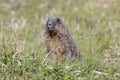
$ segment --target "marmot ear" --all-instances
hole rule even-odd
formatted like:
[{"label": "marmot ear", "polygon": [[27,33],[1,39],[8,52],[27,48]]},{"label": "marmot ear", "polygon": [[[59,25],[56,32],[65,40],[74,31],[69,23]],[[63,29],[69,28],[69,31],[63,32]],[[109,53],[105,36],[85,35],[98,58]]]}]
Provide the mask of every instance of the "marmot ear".
[{"label": "marmot ear", "polygon": [[63,20],[59,17],[55,18],[57,19],[57,22],[63,22]]}]

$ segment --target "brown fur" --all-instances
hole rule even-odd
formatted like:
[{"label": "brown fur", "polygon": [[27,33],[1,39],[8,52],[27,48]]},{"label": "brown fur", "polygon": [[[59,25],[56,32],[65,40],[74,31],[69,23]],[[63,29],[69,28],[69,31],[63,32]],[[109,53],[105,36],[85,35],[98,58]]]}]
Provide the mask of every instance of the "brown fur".
[{"label": "brown fur", "polygon": [[45,42],[47,47],[47,51],[48,53],[52,50],[54,50],[50,53],[49,57],[50,57],[52,61],[60,60],[71,59],[80,59],[81,56],[80,53],[79,49],[77,45],[71,35],[67,28],[64,24],[62,20],[59,18],[49,18],[46,24],[45,33],[45,39],[46,37]]}]

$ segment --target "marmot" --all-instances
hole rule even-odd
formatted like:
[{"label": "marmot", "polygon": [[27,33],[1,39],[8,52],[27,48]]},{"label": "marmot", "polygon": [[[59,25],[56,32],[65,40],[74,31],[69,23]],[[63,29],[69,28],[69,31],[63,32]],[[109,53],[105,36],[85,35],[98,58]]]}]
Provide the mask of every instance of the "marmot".
[{"label": "marmot", "polygon": [[81,57],[81,55],[78,47],[70,33],[68,29],[65,25],[62,19],[58,17],[53,17],[55,18],[48,18],[48,21],[46,22],[45,31],[45,41],[47,49],[47,51],[49,55],[50,58],[53,62],[59,60],[71,59],[72,60],[78,58],[76,59],[80,59]]}]

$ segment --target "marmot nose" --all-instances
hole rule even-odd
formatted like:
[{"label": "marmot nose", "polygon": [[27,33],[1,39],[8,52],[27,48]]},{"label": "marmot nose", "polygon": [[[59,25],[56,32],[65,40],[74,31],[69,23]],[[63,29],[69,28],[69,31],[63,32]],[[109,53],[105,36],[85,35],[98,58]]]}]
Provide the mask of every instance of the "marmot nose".
[{"label": "marmot nose", "polygon": [[53,24],[52,23],[48,23],[48,27],[49,31],[53,31],[54,29]]},{"label": "marmot nose", "polygon": [[49,28],[49,31],[54,31],[54,29],[53,28]]},{"label": "marmot nose", "polygon": [[54,29],[53,28],[49,28],[49,32],[51,35],[54,31]]}]

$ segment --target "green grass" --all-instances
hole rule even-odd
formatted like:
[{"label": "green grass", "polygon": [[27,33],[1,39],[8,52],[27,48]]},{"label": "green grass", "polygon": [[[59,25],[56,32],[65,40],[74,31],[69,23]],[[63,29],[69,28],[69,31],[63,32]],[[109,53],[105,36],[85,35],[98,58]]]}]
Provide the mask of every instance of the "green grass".
[{"label": "green grass", "polygon": [[[120,78],[120,6],[119,8],[120,1],[118,0],[62,0],[12,0],[0,0],[0,80],[119,80]],[[53,17],[55,16],[62,17],[65,23],[76,40],[80,48],[83,57],[82,61],[68,62],[67,61],[63,63],[59,62],[55,64],[45,64],[41,65],[46,55],[46,48],[44,42],[44,37],[43,35],[45,22],[46,22],[48,17]],[[49,61],[47,58],[46,62],[49,63]]]}]

